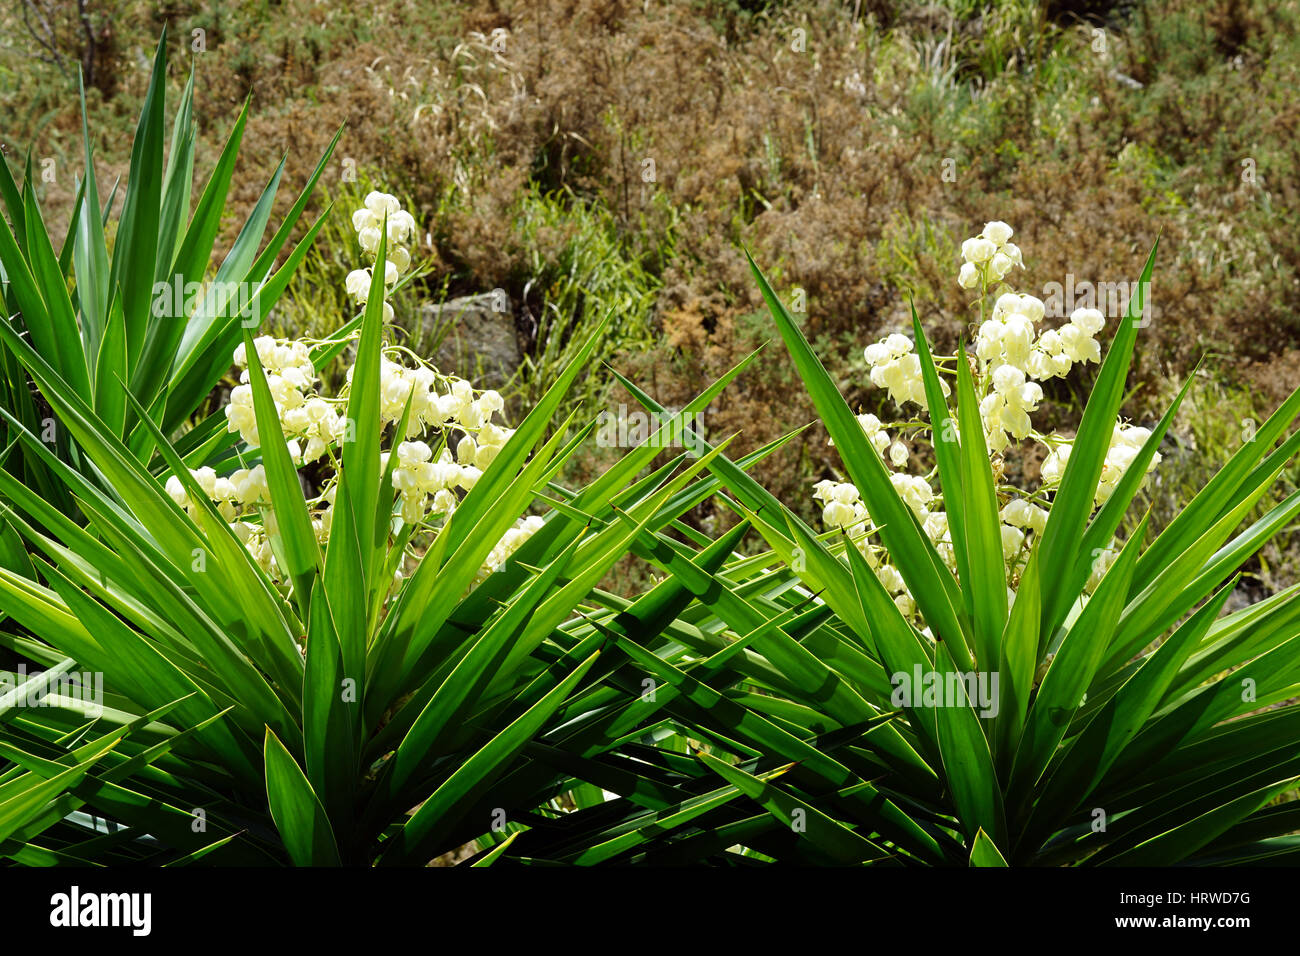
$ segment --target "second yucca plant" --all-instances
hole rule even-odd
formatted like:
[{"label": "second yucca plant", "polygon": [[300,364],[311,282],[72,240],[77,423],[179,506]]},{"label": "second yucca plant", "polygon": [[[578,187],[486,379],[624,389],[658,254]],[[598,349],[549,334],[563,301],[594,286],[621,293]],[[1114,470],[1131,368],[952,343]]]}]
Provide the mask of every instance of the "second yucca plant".
[{"label": "second yucca plant", "polygon": [[[1300,390],[1293,394],[1165,529],[1152,537],[1142,519],[1113,557],[1108,551],[1177,411],[1177,402],[1135,447],[1112,448],[1130,434],[1116,425],[1154,258],[1153,251],[1106,356],[1051,499],[1010,508],[989,455],[1029,428],[1012,417],[1042,394],[1006,393],[1025,382],[958,351],[946,383],[914,316],[914,340],[867,355],[883,367],[911,354],[914,376],[895,366],[878,383],[928,409],[941,501],[888,466],[879,422],[856,418],[765,278],[753,268],[768,306],[845,466],[851,494],[823,483],[831,532],[820,535],[721,456],[709,466],[729,492],[723,498],[771,546],[770,554],[725,566],[695,591],[755,657],[733,653],[724,670],[700,660],[677,678],[711,697],[712,767],[742,789],[762,818],[735,817],[732,852],[795,862],[1122,865],[1282,862],[1300,860],[1300,803],[1279,800],[1300,781],[1300,597],[1295,586],[1243,610],[1221,616],[1242,564],[1300,513],[1300,494],[1293,494],[1243,529],[1245,520],[1300,448],[1300,433],[1286,434],[1300,412]],[[1014,264],[995,259],[1001,238],[970,251],[962,284],[989,292]],[[1078,361],[1096,324],[1085,314],[1071,346]],[[1007,536],[1009,518],[1033,529]],[[928,506],[943,510],[944,522],[929,522]]]}]

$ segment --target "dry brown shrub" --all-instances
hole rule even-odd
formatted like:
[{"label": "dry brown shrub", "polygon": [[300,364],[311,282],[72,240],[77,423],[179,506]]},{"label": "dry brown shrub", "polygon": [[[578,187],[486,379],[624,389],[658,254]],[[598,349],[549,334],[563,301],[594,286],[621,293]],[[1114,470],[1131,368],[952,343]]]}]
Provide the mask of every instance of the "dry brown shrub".
[{"label": "dry brown shrub", "polygon": [[[203,119],[207,163],[248,91],[255,99],[231,220],[239,222],[286,151],[285,194],[302,183],[337,126],[348,124],[339,153],[414,201],[452,294],[501,287],[530,309],[537,306],[531,265],[565,246],[562,228],[521,241],[516,213],[530,190],[556,191],[613,212],[631,255],[644,255],[660,279],[657,350],[616,358],[666,404],[681,404],[772,335],[740,248],[747,247],[784,295],[800,287],[807,296],[806,329],[852,404],[867,411],[883,401],[862,379],[861,347],[884,332],[910,327],[908,292],[937,348],[949,352],[969,330],[969,299],[954,283],[957,244],[987,219],[1003,218],[1018,228],[1030,267],[1015,280],[1028,292],[1065,276],[1110,283],[1135,279],[1157,234],[1162,238],[1154,289],[1160,314],[1142,334],[1130,384],[1140,387],[1129,414],[1151,418],[1163,379],[1184,377],[1205,351],[1231,356],[1222,373],[1274,399],[1296,382],[1300,300],[1300,103],[1291,96],[1300,66],[1290,52],[1297,19],[1295,0],[1150,0],[1127,25],[1095,4],[1059,3],[1041,61],[1020,49],[994,73],[978,56],[996,38],[984,15],[961,22],[942,4],[861,4],[788,3],[749,18],[727,20],[704,4],[645,4],[611,0],[481,0],[454,6],[433,31],[410,27],[427,14],[416,0],[387,0],[368,13],[365,42],[349,41],[345,15],[332,5],[285,0],[250,34],[217,31],[217,42],[250,47],[227,68],[221,55],[200,58],[197,112]],[[711,420],[718,434],[740,431],[740,452],[816,419],[777,343],[718,402]],[[805,501],[807,483],[839,466],[815,427],[757,472],[792,502]],[[1046,420],[1070,429],[1092,370],[1049,388]],[[1073,14],[1108,24],[1116,47],[1105,61],[1089,53],[1090,31],[1071,25]],[[112,102],[124,116],[142,93],[142,71],[123,68]],[[98,145],[106,166],[122,168],[122,143],[107,136]],[[54,117],[41,135],[71,135],[77,126],[73,113]],[[1259,184],[1242,182],[1240,158],[1258,161]],[[168,15],[182,26],[203,9],[180,4]],[[1030,477],[1037,463],[1011,461],[1009,471]],[[1058,85],[1050,83],[1050,56],[1062,56]],[[791,49],[796,30],[806,31],[806,52]],[[949,157],[957,163],[956,183],[941,175]],[[643,181],[646,159],[654,159],[654,182]]]}]

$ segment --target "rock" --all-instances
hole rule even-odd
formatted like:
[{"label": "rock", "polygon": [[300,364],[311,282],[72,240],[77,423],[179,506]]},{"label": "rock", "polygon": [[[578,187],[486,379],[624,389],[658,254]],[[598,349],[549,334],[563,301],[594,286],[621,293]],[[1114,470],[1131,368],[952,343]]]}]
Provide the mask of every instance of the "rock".
[{"label": "rock", "polygon": [[428,303],[419,310],[419,327],[411,329],[410,347],[419,354],[430,357],[440,371],[467,379],[477,388],[500,388],[506,384],[521,364],[523,358],[513,313],[503,291],[497,290],[491,293],[448,300],[440,304]]}]

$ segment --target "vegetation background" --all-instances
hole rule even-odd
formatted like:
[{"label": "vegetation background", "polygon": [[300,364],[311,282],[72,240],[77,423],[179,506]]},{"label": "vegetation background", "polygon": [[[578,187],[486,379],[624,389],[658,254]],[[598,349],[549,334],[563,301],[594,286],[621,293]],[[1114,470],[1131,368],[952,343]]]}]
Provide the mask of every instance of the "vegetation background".
[{"label": "vegetation background", "polygon": [[[342,288],[354,239],[346,215],[372,185],[399,195],[424,229],[422,274],[395,302],[399,313],[438,300],[504,289],[524,362],[505,390],[516,413],[536,397],[598,316],[617,310],[602,356],[668,405],[681,405],[773,334],[741,253],[748,247],[785,297],[804,290],[806,331],[852,405],[870,412],[886,400],[867,383],[861,347],[909,324],[909,292],[935,345],[950,350],[966,332],[966,297],[955,281],[959,242],[990,218],[1010,221],[1030,259],[1016,286],[1041,297],[1045,283],[1133,281],[1157,233],[1162,237],[1153,322],[1140,335],[1126,414],[1147,425],[1187,374],[1198,376],[1150,493],[1158,529],[1300,380],[1300,99],[1300,14],[1284,0],[1159,0],[1084,2],[847,0],[624,2],[617,0],[379,0],[363,5],[295,0],[184,2],[5,0],[0,1],[0,150],[17,173],[28,151],[43,174],[46,215],[66,222],[81,166],[76,71],[84,70],[102,187],[124,172],[157,36],[168,27],[177,91],[194,60],[202,161],[211,163],[246,97],[253,108],[228,211],[233,230],[286,152],[286,204],[340,125],[347,127],[323,193],[341,206],[272,322],[287,334],[325,334],[350,314]],[[707,419],[711,433],[737,433],[741,454],[817,418],[782,349],[774,348],[724,394]],[[819,426],[756,469],[759,482],[811,517],[810,484],[840,467]],[[1257,599],[1298,578],[1300,535],[1283,535],[1249,566],[1242,598]],[[1084,368],[1048,388],[1046,422],[1069,432],[1096,367]],[[594,414],[631,401],[596,364],[575,394]],[[691,519],[710,531],[729,519],[705,505]],[[1034,483],[1038,461],[1010,459],[1010,472]]]}]

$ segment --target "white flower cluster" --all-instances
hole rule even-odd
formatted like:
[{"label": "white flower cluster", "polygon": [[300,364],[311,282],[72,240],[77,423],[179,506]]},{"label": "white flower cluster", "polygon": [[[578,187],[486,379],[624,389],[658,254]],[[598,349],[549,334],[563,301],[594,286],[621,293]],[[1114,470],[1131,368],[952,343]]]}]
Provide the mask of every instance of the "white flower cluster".
[{"label": "white flower cluster", "polygon": [[[1095,504],[1099,506],[1109,499],[1151,434],[1149,429],[1117,422],[1113,429],[1109,448],[1105,458],[1095,497]],[[1059,441],[1042,464],[1040,470],[1044,487],[1058,486],[1063,476],[1074,444],[1068,441]],[[1159,464],[1162,458],[1159,452],[1154,452],[1143,477],[1140,487],[1145,485],[1147,478]]]},{"label": "white flower cluster", "polygon": [[[457,443],[455,456],[448,447],[443,447],[435,459],[433,449],[424,441],[403,441],[396,447],[397,461],[393,471],[393,484],[400,497],[402,518],[407,524],[417,525],[432,513],[445,519],[451,516],[459,500],[455,492],[457,488],[467,492],[472,489],[513,431],[487,423],[476,438],[466,433]],[[388,454],[383,457],[383,466],[388,466]]]},{"label": "white flower cluster", "polygon": [[[264,467],[260,464],[251,469],[239,469],[226,476],[218,476],[212,468],[207,466],[189,471],[205,496],[215,504],[219,513],[261,567],[272,577],[279,577],[279,572],[271,546],[262,524],[243,520],[250,516],[256,516],[261,508],[270,505],[270,491]],[[172,474],[166,479],[165,490],[175,503],[186,510],[196,521],[200,519],[201,508],[190,498],[178,477]]]},{"label": "white flower cluster", "polygon": [[1066,375],[1075,362],[1100,362],[1100,346],[1094,337],[1104,324],[1104,317],[1095,309],[1077,309],[1069,323],[1059,330],[1046,330],[1035,340],[1035,324],[1046,314],[1043,302],[1034,296],[1008,292],[998,296],[990,318],[980,324],[974,349],[991,389],[981,402],[981,413],[990,450],[1001,451],[1009,445],[1009,438],[1021,440],[1029,436],[1032,428],[1029,417],[1036,409],[1043,396],[1042,388],[1030,379],[1042,381]]},{"label": "white flower cluster", "polygon": [[1006,525],[1024,530],[1030,530],[1037,534],[1041,534],[1045,528],[1048,516],[1048,511],[1022,498],[1012,498],[1002,509],[1000,515]]},{"label": "white flower cluster", "polygon": [[922,527],[928,537],[935,546],[937,552],[947,567],[955,573],[957,564],[946,512],[936,511],[928,515],[922,523]]},{"label": "white flower cluster", "polygon": [[[391,475],[398,500],[393,532],[405,525],[436,533],[452,515],[463,493],[470,491],[515,431],[492,420],[504,411],[504,398],[494,390],[476,392],[468,381],[442,374],[403,349],[387,347],[380,363],[380,415],[383,426],[396,425],[410,407],[405,434],[391,436],[397,458]],[[292,460],[300,467],[326,456],[336,467],[335,448],[352,439],[354,424],[344,417],[354,377],[349,367],[344,388],[334,399],[322,395],[308,342],[262,336],[253,341]],[[262,568],[275,580],[281,579],[271,545],[275,530],[265,469],[261,464],[222,476],[206,466],[190,473]],[[382,223],[387,221],[390,244],[386,271],[395,275],[409,266],[410,255],[401,244],[414,236],[415,223],[393,197],[375,191],[352,217],[363,250],[372,255],[377,251]],[[237,433],[248,446],[260,446],[246,349],[241,343],[232,357],[242,372],[226,410],[228,432]],[[497,569],[543,523],[540,517],[525,517],[516,522],[491,552],[480,574]],[[316,537],[324,546],[330,535],[338,474],[327,472],[321,493],[308,502]],[[175,475],[166,480],[166,492],[194,517],[200,513]],[[360,269],[347,277],[348,292],[363,303],[369,288],[369,272]],[[382,452],[378,465],[381,475],[388,467],[390,452]]]},{"label": "white flower cluster", "polygon": [[430,510],[449,517],[459,502],[454,490],[458,487],[468,491],[477,480],[479,473],[470,467],[463,468],[454,462],[449,451],[443,449],[436,462],[432,460],[432,448],[423,441],[401,442],[397,448],[398,462],[393,472],[393,484],[400,496],[402,518],[406,523],[414,525],[422,521]]},{"label": "white flower cluster", "polygon": [[1069,323],[1058,330],[1047,330],[1043,332],[1029,358],[1026,366],[1031,374],[1041,381],[1053,377],[1065,377],[1074,363],[1100,363],[1100,345],[1094,336],[1104,327],[1105,319],[1101,312],[1095,309],[1077,309],[1071,314]]},{"label": "white flower cluster", "polygon": [[[300,341],[278,341],[268,335],[254,339],[254,346],[263,369],[292,458],[299,464],[318,460],[330,446],[343,437],[346,422],[331,403],[317,392],[317,374],[312,364],[307,344]],[[260,445],[246,348],[242,343],[234,350],[233,363],[241,369],[241,383],[232,390],[226,412],[228,431],[238,433],[251,447]]]},{"label": "white flower cluster", "polygon": [[[491,420],[505,409],[502,395],[492,390],[476,393],[468,381],[440,374],[422,362],[410,368],[387,355],[381,361],[380,412],[383,425],[396,425],[410,404],[406,433],[397,444],[393,483],[398,494],[400,520],[413,526],[424,525],[430,516],[445,524],[459,502],[458,491],[468,492],[515,431]],[[316,378],[305,343],[261,338],[254,340],[293,461],[300,465],[314,461],[347,439],[350,423],[336,408],[345,408],[354,379],[349,368],[341,396],[330,401],[316,392]],[[224,478],[205,468],[193,473],[229,522],[270,503],[264,472],[260,465]],[[251,445],[259,443],[247,369],[226,410],[229,428]],[[329,539],[335,481],[313,505],[313,524],[322,545]],[[270,573],[274,567],[260,531],[248,536],[249,548]],[[185,492],[174,475],[166,488],[179,503],[185,504]],[[242,345],[235,353],[236,365],[247,364]],[[389,452],[381,455],[380,470],[387,468]],[[438,452],[424,439],[437,437]]]},{"label": "white flower cluster", "polygon": [[[502,429],[491,423],[492,416],[504,410],[504,400],[497,391],[487,390],[476,396],[470,382],[453,376],[443,375],[421,362],[411,369],[386,357],[381,362],[380,376],[381,416],[385,424],[400,421],[409,398],[411,408],[405,438],[412,438],[423,434],[430,428],[458,428],[467,434],[476,435],[486,432],[485,444],[498,448],[513,434],[513,430]],[[352,368],[346,373],[349,389],[352,381]]]},{"label": "white flower cluster", "polygon": [[[876,415],[868,413],[857,416],[858,421],[876,452],[883,457],[887,456],[890,463],[896,468],[903,468],[909,460],[909,452],[907,446],[900,440],[892,440]],[[833,446],[833,439],[828,442]]]},{"label": "white flower cluster", "polygon": [[[388,243],[383,267],[385,288],[390,290],[411,264],[411,254],[406,245],[415,239],[416,224],[412,215],[401,208],[400,203],[394,196],[379,192],[371,192],[365,198],[364,205],[352,214],[352,225],[357,232],[360,248],[373,262],[376,258],[386,223]],[[349,272],[345,282],[348,295],[360,306],[364,306],[368,298],[373,273],[370,267]],[[393,316],[391,304],[384,302],[384,320],[391,321]]]},{"label": "white flower cluster", "polygon": [[[1044,436],[1035,431],[1031,418],[1045,396],[1040,382],[1067,375],[1075,363],[1101,362],[1100,345],[1096,338],[1106,321],[1097,309],[1077,309],[1060,329],[1036,330],[1046,315],[1043,301],[1011,290],[1002,282],[1014,266],[1024,267],[1022,252],[1010,240],[1014,232],[1004,221],[987,222],[981,234],[963,242],[959,285],[980,291],[981,320],[975,338],[972,370],[994,478],[1002,476],[1001,455],[1013,441],[1031,439],[1048,445],[1049,453],[1041,466],[1042,486],[1035,494],[1005,486],[999,487],[1002,550],[1013,595],[1018,572],[1047,524],[1050,492],[1059,484],[1073,444],[1057,436]],[[957,564],[942,498],[935,494],[927,478],[901,472],[910,459],[908,447],[890,437],[888,427],[918,428],[915,422],[886,425],[876,415],[864,414],[857,417],[873,449],[898,470],[889,477],[900,497],[911,507],[944,563],[956,574]],[[872,523],[869,507],[854,484],[827,480],[815,483],[812,497],[821,504],[823,524],[850,533],[902,610],[909,615],[915,607],[900,575],[879,547],[865,543]],[[919,357],[910,338],[896,332],[864,349],[872,383],[885,390],[900,407],[908,402],[927,407]],[[1120,422],[1115,427],[1094,500],[1097,507],[1108,500],[1151,432]],[[958,356],[936,356],[936,368],[944,375],[955,374],[951,366]],[[1091,592],[1108,563],[1097,561],[1088,587]],[[986,295],[997,296],[990,311],[985,312]],[[1149,474],[1161,460],[1157,453],[1148,468]],[[939,378],[945,395],[951,392],[946,380]]]},{"label": "white flower cluster", "polygon": [[478,575],[480,581],[501,568],[513,553],[537,531],[544,525],[544,518],[534,515],[522,518],[515,526],[508,530],[488,556]]},{"label": "white flower cluster", "polygon": [[1005,364],[1023,368],[1029,364],[1034,347],[1034,323],[1041,321],[1045,313],[1045,303],[1033,296],[1008,293],[1000,296],[995,303],[990,318],[981,324],[976,339],[976,357],[995,366]]},{"label": "white flower cluster", "polygon": [[976,357],[994,366],[1006,364],[1022,369],[1027,375],[1040,381],[1067,375],[1075,363],[1100,362],[1100,345],[1095,338],[1106,322],[1101,312],[1095,309],[1079,309],[1072,313],[1069,323],[1058,330],[1045,329],[1036,341],[1034,324],[1042,320],[1045,306],[1037,297],[1007,292],[997,299],[990,318],[981,324],[976,339]]},{"label": "white flower cluster", "polygon": [[[206,496],[217,506],[219,513],[228,521],[234,521],[243,508],[270,502],[269,488],[263,466],[259,464],[252,469],[240,469],[227,476],[218,476],[211,467],[201,467],[190,472]],[[184,507],[195,517],[198,513],[197,505],[190,499],[178,477],[172,474],[166,481],[165,490],[178,506]]]},{"label": "white flower cluster", "polygon": [[[911,615],[915,609],[915,604],[898,569],[881,561],[882,549],[867,543],[864,533],[871,517],[857,487],[853,483],[822,480],[814,485],[813,497],[823,503],[823,520],[828,526],[838,528],[855,536],[855,543],[904,614]],[[932,527],[946,534],[946,515],[930,512],[929,507],[935,499],[933,489],[923,477],[896,473],[889,476],[895,490],[926,528],[928,533]],[[951,544],[948,549],[951,558]]]},{"label": "white flower cluster", "polygon": [[963,263],[959,275],[959,283],[963,288],[972,289],[993,284],[1004,279],[1014,265],[1023,268],[1022,255],[1018,247],[1009,241],[1013,233],[1012,228],[1002,221],[993,221],[986,224],[981,234],[963,242],[961,249]]},{"label": "white flower cluster", "polygon": [[1110,546],[1098,552],[1091,563],[1089,576],[1085,585],[1085,590],[1090,596],[1100,584],[1102,578],[1118,556],[1118,549],[1114,540],[1112,539]]},{"label": "white flower cluster", "polygon": [[981,400],[980,409],[990,450],[1000,451],[1009,444],[1008,435],[1021,439],[1027,437],[1032,429],[1029,414],[1036,410],[1043,396],[1042,388],[1036,383],[1027,381],[1024,371],[1010,364],[997,367],[992,374],[991,391]]},{"label": "white flower cluster", "polygon": [[828,479],[817,482],[814,486],[813,497],[823,504],[823,521],[827,526],[844,530],[860,530],[860,526],[870,519],[865,505],[861,500],[859,490],[851,483],[840,483]]},{"label": "white flower cluster", "polygon": [[[924,407],[926,402],[920,357],[913,352],[914,345],[910,339],[899,333],[892,333],[881,341],[866,347],[864,354],[869,367],[871,381],[877,387],[886,389],[893,400],[900,406],[909,401]],[[945,397],[951,392],[946,381],[940,380]]]}]

